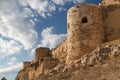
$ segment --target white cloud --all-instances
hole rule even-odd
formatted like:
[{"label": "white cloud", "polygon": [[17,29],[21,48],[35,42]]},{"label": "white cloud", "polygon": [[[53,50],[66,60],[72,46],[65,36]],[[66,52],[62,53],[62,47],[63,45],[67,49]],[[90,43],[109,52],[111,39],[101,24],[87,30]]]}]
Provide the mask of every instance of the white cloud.
[{"label": "white cloud", "polygon": [[73,3],[77,4],[78,3],[85,3],[87,1],[85,0],[73,0]]},{"label": "white cloud", "polygon": [[[52,12],[56,10],[56,8],[54,4],[52,3],[50,2],[52,1],[44,0],[24,0],[23,2],[22,0],[22,5],[25,1],[26,5],[29,5],[32,9],[36,10],[39,14],[41,16],[45,18],[48,13],[50,14]],[[25,5],[25,4],[24,3],[24,5]]]},{"label": "white cloud", "polygon": [[0,66],[0,68],[3,68],[3,66]]},{"label": "white cloud", "polygon": [[10,71],[10,73],[14,72],[18,72],[21,68],[22,70],[22,65],[24,64],[21,63],[20,63],[10,66],[2,68],[0,68],[0,73],[3,73],[1,74],[5,73],[9,73]]},{"label": "white cloud", "polygon": [[55,4],[60,5],[64,5],[66,0],[52,0]]},{"label": "white cloud", "polygon": [[24,49],[29,49],[34,45],[37,38],[37,33],[34,28],[34,22],[29,18],[31,17],[35,16],[34,15],[29,8],[19,8],[17,1],[11,0],[1,0],[0,5],[0,33],[1,35],[15,40],[19,42],[23,45]]},{"label": "white cloud", "polygon": [[84,0],[19,0],[19,3],[23,6],[28,6],[29,5],[32,9],[37,11],[39,14],[41,16],[45,18],[47,18],[45,17],[50,15],[51,17],[52,13],[50,12],[55,12],[56,11],[58,6],[60,6],[65,9],[62,10],[66,9],[64,7],[65,4],[70,3],[75,3],[73,4],[82,3],[86,1]]},{"label": "white cloud", "polygon": [[82,3],[86,1],[87,0],[52,0],[54,4],[58,5],[63,6],[67,3],[70,2],[77,4],[78,3]]},{"label": "white cloud", "polygon": [[54,48],[55,47],[66,38],[66,34],[54,34],[53,31],[54,28],[53,27],[49,27],[45,29],[41,32],[42,39],[41,42],[39,46],[44,47]]},{"label": "white cloud", "polygon": [[16,64],[17,60],[17,58],[15,57],[13,57],[9,59],[8,65],[12,65]]},{"label": "white cloud", "polygon": [[16,41],[12,40],[10,40],[8,41],[0,38],[0,58],[3,57],[7,56],[12,55],[19,52],[22,47],[22,46],[19,45]]}]

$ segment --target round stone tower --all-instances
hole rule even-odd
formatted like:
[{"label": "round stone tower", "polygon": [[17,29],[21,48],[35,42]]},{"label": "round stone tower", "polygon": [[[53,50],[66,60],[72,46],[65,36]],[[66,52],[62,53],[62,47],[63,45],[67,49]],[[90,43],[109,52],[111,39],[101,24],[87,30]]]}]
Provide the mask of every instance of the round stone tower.
[{"label": "round stone tower", "polygon": [[78,59],[85,54],[87,54],[91,52],[91,51],[95,49],[96,46],[102,43],[103,37],[102,20],[102,13],[100,8],[99,7],[99,6],[92,4],[81,4],[77,5],[73,7],[68,11],[67,18],[68,29],[67,30],[67,38],[68,52],[66,62],[67,63],[71,64],[74,60]]}]

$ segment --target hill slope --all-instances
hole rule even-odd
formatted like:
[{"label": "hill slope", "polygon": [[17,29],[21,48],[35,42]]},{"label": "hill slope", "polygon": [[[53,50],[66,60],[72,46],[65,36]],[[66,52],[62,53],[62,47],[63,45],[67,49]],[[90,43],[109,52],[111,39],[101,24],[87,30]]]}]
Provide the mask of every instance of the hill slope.
[{"label": "hill slope", "polygon": [[61,68],[60,67],[56,69],[54,69],[47,74],[47,75],[40,77],[40,79],[38,80],[120,80],[120,40],[116,40],[116,41],[109,42],[101,45],[97,47],[94,51],[89,54],[87,54],[78,60],[74,62],[74,65],[69,66],[69,69],[68,66],[66,70],[64,70],[63,67],[61,71],[59,71],[57,70]]}]

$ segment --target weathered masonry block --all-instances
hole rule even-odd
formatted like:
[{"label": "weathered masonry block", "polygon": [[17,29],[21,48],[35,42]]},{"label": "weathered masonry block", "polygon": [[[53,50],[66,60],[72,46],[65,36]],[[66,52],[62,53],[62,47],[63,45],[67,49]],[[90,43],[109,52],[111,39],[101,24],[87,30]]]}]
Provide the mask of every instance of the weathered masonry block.
[{"label": "weathered masonry block", "polygon": [[37,48],[36,50],[35,57],[35,61],[39,61],[37,60],[42,59],[45,57],[51,57],[50,50],[49,48],[39,47],[41,48]]}]

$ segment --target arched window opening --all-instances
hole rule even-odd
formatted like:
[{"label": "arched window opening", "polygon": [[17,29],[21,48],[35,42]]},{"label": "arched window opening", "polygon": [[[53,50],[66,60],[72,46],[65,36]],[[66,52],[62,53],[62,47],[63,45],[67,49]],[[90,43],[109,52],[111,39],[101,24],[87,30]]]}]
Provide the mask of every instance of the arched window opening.
[{"label": "arched window opening", "polygon": [[85,15],[82,19],[82,23],[88,23],[88,20],[86,16]]}]

